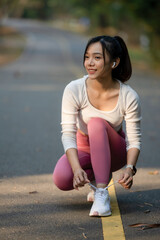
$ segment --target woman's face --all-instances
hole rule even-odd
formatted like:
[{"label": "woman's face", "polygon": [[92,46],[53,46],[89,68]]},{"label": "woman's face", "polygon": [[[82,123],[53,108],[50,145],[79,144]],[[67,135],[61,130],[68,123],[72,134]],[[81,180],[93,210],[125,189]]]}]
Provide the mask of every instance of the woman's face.
[{"label": "woman's face", "polygon": [[85,55],[85,59],[84,64],[86,70],[89,76],[89,78],[96,79],[96,78],[105,77],[108,73],[109,71],[111,74],[111,64],[109,56],[105,52],[105,63],[104,60],[102,46],[100,42],[95,42],[97,43],[94,43],[89,46]]}]

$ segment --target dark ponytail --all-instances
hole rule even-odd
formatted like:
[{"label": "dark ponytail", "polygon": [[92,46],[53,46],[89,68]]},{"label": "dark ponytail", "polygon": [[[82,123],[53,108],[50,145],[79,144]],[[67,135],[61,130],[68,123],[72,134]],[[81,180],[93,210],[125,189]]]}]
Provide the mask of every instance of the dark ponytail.
[{"label": "dark ponytail", "polygon": [[114,37],[116,40],[120,45],[122,49],[121,55],[120,57],[120,61],[119,65],[115,68],[113,69],[112,74],[113,78],[116,78],[122,81],[123,82],[124,82],[130,79],[130,78],[132,74],[132,68],[130,59],[127,47],[124,41],[121,37],[117,36]]},{"label": "dark ponytail", "polygon": [[125,43],[121,37],[117,36],[113,37],[109,36],[98,36],[89,40],[86,47],[84,54],[84,62],[85,60],[85,55],[89,46],[94,43],[99,42],[101,43],[103,52],[104,62],[105,60],[105,52],[109,53],[110,57],[110,61],[113,61],[117,59],[118,58],[120,58],[120,62],[118,66],[112,70],[112,77],[118,79],[122,82],[128,81],[131,76],[132,72],[132,68],[130,58],[128,52],[127,47]]}]

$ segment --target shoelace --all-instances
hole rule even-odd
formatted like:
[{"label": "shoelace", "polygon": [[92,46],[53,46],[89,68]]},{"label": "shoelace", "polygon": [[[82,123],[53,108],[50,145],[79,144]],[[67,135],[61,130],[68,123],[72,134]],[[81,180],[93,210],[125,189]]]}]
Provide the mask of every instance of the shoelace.
[{"label": "shoelace", "polygon": [[[119,182],[117,181],[116,181],[104,188],[106,190],[111,186]],[[95,190],[97,190],[97,186],[96,188],[93,184],[89,183],[90,187],[94,189]]]},{"label": "shoelace", "polygon": [[95,192],[96,197],[95,197],[97,200],[104,201],[106,197],[106,196],[107,193],[107,197],[108,199],[108,192],[106,192],[106,194],[105,193],[104,195],[104,191],[101,191],[99,190]]}]

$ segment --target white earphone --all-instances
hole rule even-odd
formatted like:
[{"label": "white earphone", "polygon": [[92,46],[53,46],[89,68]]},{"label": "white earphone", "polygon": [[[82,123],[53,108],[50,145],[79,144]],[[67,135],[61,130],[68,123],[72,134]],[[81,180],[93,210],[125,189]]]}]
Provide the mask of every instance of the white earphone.
[{"label": "white earphone", "polygon": [[113,67],[115,67],[116,66],[116,62],[114,62],[112,66]]}]

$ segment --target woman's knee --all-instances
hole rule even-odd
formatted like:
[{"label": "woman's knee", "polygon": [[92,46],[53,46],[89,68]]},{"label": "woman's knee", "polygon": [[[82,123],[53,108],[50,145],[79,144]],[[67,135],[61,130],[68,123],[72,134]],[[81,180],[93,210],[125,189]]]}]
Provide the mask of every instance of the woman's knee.
[{"label": "woman's knee", "polygon": [[95,131],[93,132],[98,131],[103,131],[106,127],[108,123],[107,122],[107,121],[101,118],[95,117],[96,118],[91,118],[88,123],[87,128],[88,126],[88,131]]},{"label": "woman's knee", "polygon": [[65,155],[63,155],[59,160],[57,163],[53,173],[53,181],[56,186],[60,189],[66,191],[64,190],[69,190],[73,189],[73,173],[71,168]]},{"label": "woman's knee", "polygon": [[53,173],[53,181],[54,183],[59,189],[65,191],[74,189],[73,188],[73,178],[70,177],[72,176],[67,176],[66,174],[62,172],[56,171],[56,168]]}]

